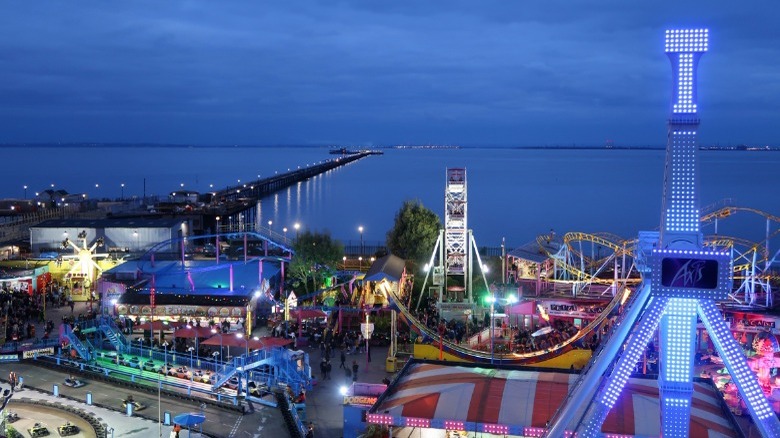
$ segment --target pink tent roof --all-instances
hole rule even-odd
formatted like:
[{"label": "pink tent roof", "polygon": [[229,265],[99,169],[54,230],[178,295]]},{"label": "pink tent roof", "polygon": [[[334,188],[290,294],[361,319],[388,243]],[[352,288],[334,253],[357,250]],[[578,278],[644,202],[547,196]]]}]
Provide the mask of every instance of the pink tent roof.
[{"label": "pink tent roof", "polygon": [[152,329],[156,331],[161,330],[171,330],[187,325],[183,322],[173,321],[164,321],[157,320],[145,322],[137,326],[134,326],[134,330],[148,330]]},{"label": "pink tent roof", "polygon": [[[578,376],[574,374],[498,369],[494,370],[473,366],[446,365],[421,362],[412,364],[396,383],[389,388],[385,398],[372,407],[370,412],[379,414],[369,415],[369,422],[381,421],[378,417],[397,417],[499,425],[523,428],[544,428],[547,422],[554,414]],[[609,434],[660,436],[659,388],[656,380],[648,379],[630,378],[622,395],[604,423],[602,432]],[[702,383],[694,383],[690,430],[691,436],[705,436],[738,437],[734,427],[724,416],[714,386]]]},{"label": "pink tent roof", "polygon": [[221,346],[240,347],[247,347],[247,341],[245,337],[238,337],[236,333],[229,333],[223,334],[217,333],[212,336],[199,344],[204,345]]},{"label": "pink tent roof", "polygon": [[297,319],[306,319],[322,317],[326,317],[328,315],[324,311],[316,309],[295,309],[290,311],[291,317]]},{"label": "pink tent roof", "polygon": [[191,327],[189,328],[185,327],[177,329],[174,333],[174,336],[178,338],[185,338],[189,339],[198,338],[206,338],[210,337],[214,335],[209,327]]}]

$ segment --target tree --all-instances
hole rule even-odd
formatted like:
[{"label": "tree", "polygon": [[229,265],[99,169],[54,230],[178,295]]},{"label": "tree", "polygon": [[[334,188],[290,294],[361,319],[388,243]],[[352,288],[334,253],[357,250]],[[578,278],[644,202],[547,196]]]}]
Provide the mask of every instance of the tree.
[{"label": "tree", "polygon": [[439,218],[435,213],[424,207],[419,200],[406,200],[396,215],[394,226],[387,234],[387,246],[391,253],[416,264],[423,262],[429,258],[438,237],[441,226]]},{"label": "tree", "polygon": [[320,233],[304,231],[294,241],[292,246],[295,253],[289,267],[290,277],[302,284],[305,292],[318,289],[326,277],[332,275],[344,252],[342,244],[332,238],[328,232]]}]

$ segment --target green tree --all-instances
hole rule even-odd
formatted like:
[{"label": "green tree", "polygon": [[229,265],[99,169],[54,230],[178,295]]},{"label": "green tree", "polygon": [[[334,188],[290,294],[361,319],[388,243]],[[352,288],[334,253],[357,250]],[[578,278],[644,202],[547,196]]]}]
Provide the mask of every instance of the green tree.
[{"label": "green tree", "polygon": [[394,226],[387,234],[386,244],[391,253],[415,264],[424,263],[430,256],[439,234],[439,230],[441,227],[439,217],[432,211],[424,207],[419,200],[406,200],[396,215]]},{"label": "green tree", "polygon": [[332,239],[328,232],[320,233],[307,231],[300,233],[292,244],[295,254],[291,261],[289,268],[291,278],[295,279],[298,284],[303,286],[303,290],[307,293],[320,288],[326,277],[333,275],[334,271],[344,252],[343,246],[339,241]]}]

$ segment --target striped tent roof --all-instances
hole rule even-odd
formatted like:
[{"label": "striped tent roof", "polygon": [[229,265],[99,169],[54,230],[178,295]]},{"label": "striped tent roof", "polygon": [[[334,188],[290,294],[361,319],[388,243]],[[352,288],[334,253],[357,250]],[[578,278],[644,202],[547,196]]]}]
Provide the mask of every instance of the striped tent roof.
[{"label": "striped tent roof", "polygon": [[[464,365],[454,365],[426,362],[416,362],[407,367],[370,412],[383,414],[386,419],[393,417],[397,425],[407,424],[398,418],[431,420],[429,424],[471,424],[479,430],[486,424],[509,426],[510,430],[523,430],[527,433],[536,428],[544,428],[578,377],[574,374],[506,369],[495,369]],[[602,428],[603,433],[632,436],[660,436],[659,390],[656,379],[631,378],[617,404],[609,414]],[[695,383],[693,405],[690,429],[691,436],[715,438],[740,436],[723,411],[715,387],[705,383]]]}]

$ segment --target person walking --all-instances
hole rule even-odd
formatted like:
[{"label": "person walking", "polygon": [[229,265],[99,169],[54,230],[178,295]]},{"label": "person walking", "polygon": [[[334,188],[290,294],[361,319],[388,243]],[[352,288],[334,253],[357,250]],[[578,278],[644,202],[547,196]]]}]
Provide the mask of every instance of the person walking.
[{"label": "person walking", "polygon": [[326,361],[326,373],[325,373],[328,380],[331,380],[331,375],[330,377],[332,366],[330,362],[331,361]]},{"label": "person walking", "polygon": [[327,367],[325,359],[323,358],[320,363],[320,367],[322,378],[322,380],[325,380],[327,377]]},{"label": "person walking", "polygon": [[345,349],[342,347],[340,354],[340,368],[346,369],[345,363],[346,359],[346,356]]},{"label": "person walking", "polygon": [[353,361],[352,368],[352,374],[353,382],[356,382],[357,380],[357,375],[359,368],[359,367],[356,361]]}]

